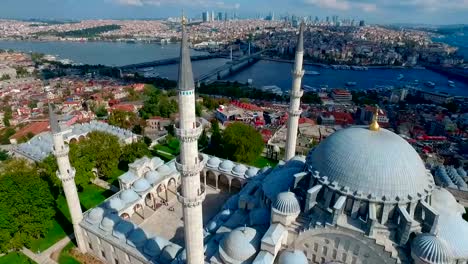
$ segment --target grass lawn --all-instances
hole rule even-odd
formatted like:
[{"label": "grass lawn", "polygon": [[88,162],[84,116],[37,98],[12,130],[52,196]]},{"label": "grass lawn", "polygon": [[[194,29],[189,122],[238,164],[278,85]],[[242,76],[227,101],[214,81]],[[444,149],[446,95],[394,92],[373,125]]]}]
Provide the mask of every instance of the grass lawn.
[{"label": "grass lawn", "polygon": [[[65,197],[62,195],[57,198],[57,209],[56,216],[54,220],[53,226],[46,234],[43,238],[33,240],[30,247],[31,251],[35,252],[40,251],[42,252],[73,231],[71,223],[71,219]],[[83,211],[85,211],[99,204],[114,193],[112,192],[91,184],[82,189],[79,193],[80,200]]]},{"label": "grass lawn", "polygon": [[118,168],[116,168],[113,172],[111,176],[107,179],[105,180],[109,183],[114,186],[119,187],[118,178],[120,176],[126,172]]},{"label": "grass lawn", "polygon": [[27,257],[27,256],[20,252],[11,252],[1,257],[0,258],[0,264],[33,264],[37,262],[35,262]]},{"label": "grass lawn", "polygon": [[268,166],[274,167],[277,165],[278,161],[266,158],[267,157],[260,156],[258,159],[254,160],[248,164],[259,168],[262,168]]},{"label": "grass lawn", "polygon": [[72,242],[71,242],[65,246],[60,253],[58,261],[59,264],[81,264],[77,260],[70,255],[70,250],[76,245]]},{"label": "grass lawn", "polygon": [[180,152],[180,143],[178,139],[175,138],[171,139],[170,139],[168,143],[155,145],[154,148],[156,150],[160,150],[171,154],[174,155],[174,156],[179,154]]}]

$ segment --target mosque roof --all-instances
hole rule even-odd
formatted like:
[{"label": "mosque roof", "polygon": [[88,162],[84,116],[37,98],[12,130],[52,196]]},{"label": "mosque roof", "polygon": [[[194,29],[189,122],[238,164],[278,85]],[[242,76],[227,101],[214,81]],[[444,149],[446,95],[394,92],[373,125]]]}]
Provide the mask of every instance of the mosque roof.
[{"label": "mosque roof", "polygon": [[278,195],[275,202],[274,201],[273,208],[275,209],[279,212],[286,215],[292,215],[300,213],[300,207],[299,202],[296,197],[294,193],[290,192],[283,192],[279,194]]},{"label": "mosque roof", "polygon": [[419,234],[412,242],[411,249],[411,253],[422,260],[426,263],[431,264],[446,264],[451,263],[451,259],[449,250],[444,242],[437,237],[433,235],[429,234]]},{"label": "mosque roof", "polygon": [[399,136],[385,129],[371,130],[365,127],[352,127],[335,132],[309,153],[307,163],[309,169],[322,183],[349,192],[364,195],[364,198],[386,200],[404,200],[410,197],[414,199],[426,196],[434,186],[432,176],[426,171],[424,163],[411,145]]},{"label": "mosque roof", "polygon": [[235,261],[235,263],[241,263],[248,260],[254,256],[259,248],[260,244],[260,237],[256,229],[249,227],[240,227],[227,234],[221,243],[220,248],[220,253],[224,259],[231,259]]},{"label": "mosque roof", "polygon": [[151,188],[151,186],[146,179],[142,178],[134,182],[133,186],[134,190],[138,193],[142,193],[146,191]]},{"label": "mosque roof", "polygon": [[307,258],[306,257],[303,252],[298,250],[293,250],[295,251],[283,251],[280,256],[279,259],[278,264],[307,264],[308,262]]}]

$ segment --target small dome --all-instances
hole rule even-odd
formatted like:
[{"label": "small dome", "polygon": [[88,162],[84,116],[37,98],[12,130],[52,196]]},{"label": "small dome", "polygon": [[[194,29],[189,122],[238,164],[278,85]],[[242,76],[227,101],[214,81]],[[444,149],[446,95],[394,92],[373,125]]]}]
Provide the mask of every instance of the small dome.
[{"label": "small dome", "polygon": [[118,224],[121,220],[116,214],[111,213],[106,215],[101,222],[100,227],[101,229],[105,231],[110,232],[113,230],[114,226]]},{"label": "small dome", "polygon": [[127,221],[120,221],[115,227],[113,231],[113,236],[114,236],[121,240],[126,240],[127,236],[127,234],[131,232],[135,227],[134,224]]},{"label": "small dome", "polygon": [[156,171],[150,171],[146,173],[145,178],[149,184],[153,185],[154,184],[159,180],[160,176],[158,172]]},{"label": "small dome", "polygon": [[213,168],[217,168],[219,166],[220,162],[221,162],[219,158],[215,157],[211,158],[207,161],[207,166]]},{"label": "small dome", "polygon": [[231,172],[232,168],[234,167],[234,163],[232,161],[228,160],[224,160],[219,166],[219,169],[222,171],[227,172]]},{"label": "small dome", "polygon": [[128,189],[123,191],[122,192],[120,195],[121,200],[127,204],[130,203],[137,201],[139,198],[138,194],[133,190],[132,189]]},{"label": "small dome", "polygon": [[158,157],[154,157],[151,159],[151,163],[155,166],[157,166],[163,163],[163,161]]},{"label": "small dome", "polygon": [[259,169],[257,168],[252,168],[254,167],[250,168],[245,172],[246,179],[247,178],[249,178],[254,176],[257,175],[258,171],[259,173]]},{"label": "small dome", "polygon": [[249,260],[254,257],[259,249],[260,245],[260,236],[255,229],[248,227],[240,227],[227,234],[221,243],[219,252],[222,259],[229,263],[241,263]]},{"label": "small dome", "polygon": [[210,221],[207,226],[207,231],[212,232],[216,231],[216,230],[218,226],[216,222],[217,221]]},{"label": "small dome", "polygon": [[104,209],[100,207],[95,207],[97,208],[93,208],[89,213],[86,219],[87,221],[88,222],[94,224],[98,224],[102,221],[104,214]]},{"label": "small dome", "polygon": [[306,257],[303,252],[298,250],[293,250],[295,251],[283,251],[280,256],[279,259],[278,264],[307,264],[308,262],[307,258]]},{"label": "small dome", "polygon": [[134,190],[139,193],[143,193],[150,189],[151,187],[151,186],[146,179],[140,179],[136,181],[135,182],[133,185]]},{"label": "small dome", "polygon": [[459,167],[457,170],[458,174],[462,177],[467,177],[467,172],[462,168],[464,167]]},{"label": "small dome", "polygon": [[163,263],[171,263],[177,256],[182,249],[183,248],[178,245],[172,243],[170,244],[164,248],[160,257]]},{"label": "small dome", "polygon": [[222,211],[219,215],[220,220],[225,221],[230,217],[231,213],[232,212],[228,209],[226,209]]},{"label": "small dome", "polygon": [[443,188],[437,188],[433,190],[431,200],[431,206],[439,212],[439,214],[443,214],[447,215],[456,214],[463,215],[465,212],[465,208],[460,204],[459,204],[455,198],[447,189]]},{"label": "small dome", "polygon": [[168,165],[165,164],[161,166],[157,169],[157,171],[161,176],[165,176],[169,174],[172,170],[171,169]]},{"label": "small dome", "polygon": [[430,234],[419,234],[412,242],[411,249],[411,253],[413,258],[417,258],[429,264],[446,264],[451,263],[451,259],[449,251],[445,243],[435,236]]},{"label": "small dome", "polygon": [[275,202],[273,206],[273,208],[283,214],[290,215],[299,214],[300,212],[300,206],[298,201],[294,193],[290,192],[282,192],[284,193],[279,193]]},{"label": "small dome", "polygon": [[144,249],[144,253],[145,253],[152,257],[156,257],[160,255],[165,247],[171,243],[167,240],[163,238],[159,237],[155,237],[146,241]]},{"label": "small dome", "polygon": [[238,176],[243,176],[245,173],[247,169],[247,167],[241,164],[236,165],[232,170],[232,173]]},{"label": "small dome", "polygon": [[145,243],[147,238],[147,234],[145,233],[143,229],[139,228],[137,229],[136,229],[129,234],[127,238],[127,244],[136,248],[138,248],[143,247]]},{"label": "small dome", "polygon": [[115,197],[113,198],[112,198],[108,201],[107,206],[109,209],[117,211],[117,212],[124,208],[124,204],[120,198],[119,197]]}]

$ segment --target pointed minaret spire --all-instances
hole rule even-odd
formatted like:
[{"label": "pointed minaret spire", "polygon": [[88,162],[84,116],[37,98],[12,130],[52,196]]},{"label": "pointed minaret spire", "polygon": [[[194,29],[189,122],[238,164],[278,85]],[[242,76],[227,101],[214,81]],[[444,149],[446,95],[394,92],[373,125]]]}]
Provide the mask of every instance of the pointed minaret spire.
[{"label": "pointed minaret spire", "polygon": [[296,50],[295,60],[295,64],[293,72],[293,78],[292,89],[290,95],[290,103],[288,125],[287,130],[287,134],[285,154],[285,161],[289,160],[295,156],[298,127],[299,117],[302,111],[300,109],[300,99],[303,94],[301,87],[302,78],[304,74],[303,67],[303,62],[304,46],[303,42],[304,36],[304,23],[302,22],[300,26]]},{"label": "pointed minaret spire", "polygon": [[186,18],[182,17],[182,36],[178,82],[179,121],[175,128],[177,136],[180,140],[180,155],[176,160],[176,166],[181,175],[181,190],[178,196],[178,200],[182,203],[183,209],[184,231],[184,237],[188,264],[204,264],[203,226],[202,203],[205,197],[205,191],[200,182],[199,175],[204,166],[205,161],[203,157],[198,151],[198,139],[202,132],[202,126],[200,122],[197,122],[195,111],[195,88],[188,44],[188,38],[185,24]]},{"label": "pointed minaret spire", "polygon": [[77,242],[78,248],[84,254],[87,250],[82,230],[80,226],[83,216],[76,185],[74,181],[76,171],[71,165],[68,157],[69,149],[68,145],[65,144],[58,122],[56,114],[53,109],[53,106],[49,103],[49,120],[52,133],[53,143],[53,153],[56,158],[58,167],[57,176],[61,181],[68,207],[70,212],[75,238]]}]

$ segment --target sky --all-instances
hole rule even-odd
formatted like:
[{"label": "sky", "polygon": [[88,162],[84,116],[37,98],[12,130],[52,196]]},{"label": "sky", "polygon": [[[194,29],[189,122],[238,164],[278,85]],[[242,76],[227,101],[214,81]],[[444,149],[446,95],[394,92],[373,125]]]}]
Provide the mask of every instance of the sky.
[{"label": "sky", "polygon": [[235,12],[242,17],[252,17],[260,14],[265,15],[273,11],[276,16],[290,14],[323,18],[327,16],[337,15],[341,18],[363,19],[370,23],[386,24],[397,23],[450,24],[468,23],[468,0],[223,0],[75,0],[0,0],[0,18],[23,19],[37,18],[44,19],[71,19],[75,20],[84,19],[140,19],[165,18],[171,16],[179,16],[183,8],[190,17],[200,17],[202,11],[208,10],[218,12]]}]

